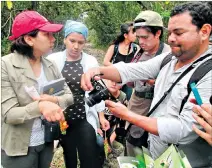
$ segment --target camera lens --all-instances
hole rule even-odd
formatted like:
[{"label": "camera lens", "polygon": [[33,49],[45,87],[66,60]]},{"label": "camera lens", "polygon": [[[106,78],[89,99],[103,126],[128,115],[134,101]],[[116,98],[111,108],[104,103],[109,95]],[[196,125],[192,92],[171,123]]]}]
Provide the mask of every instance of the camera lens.
[{"label": "camera lens", "polygon": [[89,98],[84,98],[85,103],[90,107],[94,106],[96,103],[92,98],[93,97],[87,97]]},{"label": "camera lens", "polygon": [[100,86],[96,86],[96,90],[101,90],[101,87]]}]

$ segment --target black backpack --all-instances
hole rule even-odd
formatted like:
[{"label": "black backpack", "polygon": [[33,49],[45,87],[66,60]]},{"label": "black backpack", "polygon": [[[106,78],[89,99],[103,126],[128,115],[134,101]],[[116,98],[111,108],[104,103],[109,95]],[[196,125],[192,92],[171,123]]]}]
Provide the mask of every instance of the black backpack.
[{"label": "black backpack", "polygon": [[[180,111],[179,113],[181,113],[181,112],[183,108],[183,107],[188,99],[189,96],[191,92],[191,89],[190,84],[193,83],[197,84],[199,80],[201,80],[211,69],[212,71],[212,59],[208,59],[208,60],[201,64],[194,72],[190,78],[190,79],[187,85],[187,94],[188,92],[187,97],[186,95],[182,101]],[[160,69],[162,69],[167,63],[171,61],[172,55],[170,54],[166,56],[162,62],[161,65]],[[205,56],[204,57],[204,58],[202,56],[202,59],[200,58],[202,60],[206,58],[211,55],[209,54]]]},{"label": "black backpack", "polygon": [[[118,53],[118,48],[119,46],[120,45],[116,44],[114,46],[114,51],[113,55],[111,59],[111,63],[114,63],[116,59],[116,57]],[[133,55],[136,53],[137,49],[137,47],[135,43],[131,43],[129,48],[128,51],[128,55],[129,53],[132,45],[133,49]]]}]

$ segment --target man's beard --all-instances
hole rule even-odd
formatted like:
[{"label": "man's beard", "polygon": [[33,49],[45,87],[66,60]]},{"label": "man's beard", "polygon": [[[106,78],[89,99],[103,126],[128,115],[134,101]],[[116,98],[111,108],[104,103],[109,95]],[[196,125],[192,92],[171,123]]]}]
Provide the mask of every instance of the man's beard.
[{"label": "man's beard", "polygon": [[178,58],[182,56],[183,54],[184,53],[180,50],[177,52],[173,52],[172,50],[172,54],[176,57]]},{"label": "man's beard", "polygon": [[[172,53],[174,56],[178,58],[182,55],[183,55],[183,53],[182,49],[180,45],[170,45],[171,49],[172,49]],[[173,47],[178,48],[174,50],[173,51]]]}]

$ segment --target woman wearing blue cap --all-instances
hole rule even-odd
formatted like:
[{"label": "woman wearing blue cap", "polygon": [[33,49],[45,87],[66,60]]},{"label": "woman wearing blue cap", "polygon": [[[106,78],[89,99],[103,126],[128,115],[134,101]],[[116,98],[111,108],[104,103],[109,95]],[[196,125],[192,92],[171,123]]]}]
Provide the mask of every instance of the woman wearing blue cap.
[{"label": "woman wearing blue cap", "polygon": [[[70,106],[66,111],[65,116],[69,126],[66,131],[66,135],[62,135],[61,142],[64,151],[64,155],[65,163],[67,168],[77,168],[77,151],[79,156],[80,164],[80,168],[100,168],[99,151],[97,144],[96,131],[99,124],[97,111],[102,112],[105,107],[104,102],[103,102],[92,107],[88,107],[83,98],[89,94],[83,91],[80,86],[81,75],[90,68],[99,66],[97,60],[92,56],[82,52],[88,35],[88,28],[83,24],[79,22],[68,20],[65,25],[64,31],[65,33],[64,43],[66,47],[64,51],[55,53],[48,56],[48,58],[55,61],[67,83],[74,95],[74,105]],[[109,123],[105,120],[101,124],[109,127]]]}]

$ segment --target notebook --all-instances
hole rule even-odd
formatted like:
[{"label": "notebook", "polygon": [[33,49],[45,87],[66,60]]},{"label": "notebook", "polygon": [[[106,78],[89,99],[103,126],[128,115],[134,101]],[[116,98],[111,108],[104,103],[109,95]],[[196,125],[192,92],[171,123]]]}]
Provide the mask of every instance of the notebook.
[{"label": "notebook", "polygon": [[57,96],[64,94],[64,90],[65,78],[59,78],[61,79],[53,80],[51,81],[42,86],[40,92],[42,93],[40,94],[45,94]]}]

